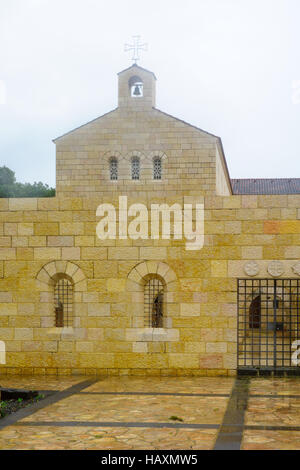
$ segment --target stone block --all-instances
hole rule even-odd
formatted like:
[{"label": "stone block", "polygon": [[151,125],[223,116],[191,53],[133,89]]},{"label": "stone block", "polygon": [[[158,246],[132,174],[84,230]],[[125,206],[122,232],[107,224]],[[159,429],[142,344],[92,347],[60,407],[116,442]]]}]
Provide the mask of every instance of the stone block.
[{"label": "stone block", "polygon": [[140,250],[140,259],[151,260],[163,260],[167,258],[167,249],[164,247],[141,247]]},{"label": "stone block", "polygon": [[284,260],[285,259],[300,259],[300,246],[289,246],[285,248]]},{"label": "stone block", "polygon": [[58,198],[54,197],[50,197],[52,198],[39,198],[37,199],[38,209],[40,211],[53,211],[58,210],[59,206],[59,202]]},{"label": "stone block", "polygon": [[47,243],[47,239],[46,236],[30,236],[28,240],[28,243],[30,247],[45,247]]},{"label": "stone block", "polygon": [[145,342],[134,342],[132,345],[132,351],[135,353],[147,353],[148,351],[148,344]]},{"label": "stone block", "polygon": [[280,233],[287,234],[299,234],[300,232],[300,220],[290,220],[286,221],[281,221],[280,226]]},{"label": "stone block", "polygon": [[180,316],[184,317],[199,316],[200,314],[200,304],[196,303],[181,303],[180,306]]},{"label": "stone block", "polygon": [[76,222],[70,223],[71,222],[67,222],[63,223],[60,223],[59,226],[59,231],[60,235],[74,235],[72,236],[80,235],[84,235],[84,223],[80,222]]},{"label": "stone block", "polygon": [[115,248],[109,247],[108,250],[108,260],[132,260],[130,259],[138,260],[139,258],[139,249],[135,247],[119,247]]},{"label": "stone block", "polygon": [[33,210],[33,211],[37,210],[37,199],[35,198],[13,198],[9,199],[9,210],[12,211],[28,211]]},{"label": "stone block", "polygon": [[82,260],[106,260],[107,258],[107,248],[93,247],[85,247],[81,248],[81,254]]},{"label": "stone block", "polygon": [[235,354],[231,354],[227,353],[228,354],[224,354],[224,368],[227,369],[236,369],[237,367],[237,356],[235,352]]},{"label": "stone block", "polygon": [[48,246],[51,247],[73,247],[74,245],[74,237],[72,236],[49,236],[47,237],[48,241]]},{"label": "stone block", "polygon": [[12,260],[16,259],[16,249],[14,248],[0,248],[0,260]]},{"label": "stone block", "polygon": [[201,369],[219,369],[223,368],[223,355],[221,354],[204,354],[200,353],[199,356],[199,365]]},{"label": "stone block", "polygon": [[121,292],[125,291],[126,285],[126,279],[114,279],[112,278],[107,280],[107,291],[110,292]]},{"label": "stone block", "polygon": [[90,235],[91,236],[76,236],[75,239],[75,246],[84,247],[93,247],[95,244],[95,237]]},{"label": "stone block", "polygon": [[262,259],[263,255],[263,248],[260,246],[243,246],[242,249],[242,258],[248,260],[253,260],[251,259],[257,260]]},{"label": "stone block", "polygon": [[88,315],[91,316],[95,317],[100,316],[109,316],[110,314],[110,304],[91,303],[89,304],[88,305]]},{"label": "stone block", "polygon": [[17,304],[15,303],[0,303],[0,316],[9,316],[16,315],[17,313]]},{"label": "stone block", "polygon": [[60,259],[61,257],[61,249],[59,248],[48,248],[43,247],[39,248],[34,248],[34,259],[37,260],[45,260]]},{"label": "stone block", "polygon": [[33,340],[33,329],[31,328],[15,328],[14,335],[15,340]]},{"label": "stone block", "polygon": [[99,328],[89,328],[87,332],[87,337],[89,341],[103,341],[104,339],[104,333],[103,329]]},{"label": "stone block", "polygon": [[[12,243],[12,240],[10,236],[5,236],[7,237],[0,237],[0,245],[1,249],[3,247],[11,247]],[[17,237],[12,237],[15,238]]]},{"label": "stone block", "polygon": [[62,260],[72,260],[74,261],[79,260],[81,259],[80,248],[72,247],[63,247],[62,250]]},{"label": "stone block", "polygon": [[55,236],[59,235],[59,228],[58,223],[49,222],[45,222],[41,223],[35,223],[34,226],[34,235],[39,236]]},{"label": "stone block", "polygon": [[93,344],[91,341],[87,341],[81,342],[83,341],[79,341],[77,342],[76,343],[76,352],[85,352],[89,353],[93,352]]},{"label": "stone block", "polygon": [[212,260],[211,263],[211,276],[213,277],[226,278],[227,276],[227,261],[225,260]]},{"label": "stone block", "polygon": [[7,236],[17,236],[18,234],[18,224],[16,223],[11,223],[7,222],[5,223],[4,224],[4,235]]},{"label": "stone block", "polygon": [[95,368],[99,368],[103,369],[108,368],[113,368],[115,364],[114,360],[115,356],[114,354],[104,353],[96,353],[90,354],[92,353],[80,352],[82,353],[78,353],[78,357],[77,362],[79,367],[83,367],[88,368],[86,367]]},{"label": "stone block", "polygon": [[[14,338],[14,329],[12,328],[2,328],[1,326],[0,331],[0,341],[4,341],[11,340]],[[6,347],[7,349],[7,346]]]},{"label": "stone block", "polygon": [[193,353],[186,354],[171,354],[173,353],[169,354],[169,366],[170,368],[181,369],[198,369],[199,367],[199,359],[198,354],[191,354]]},{"label": "stone block", "polygon": [[1,305],[3,303],[11,303],[13,299],[12,298],[12,293],[10,292],[6,292],[0,291],[0,301]]},{"label": "stone block", "polygon": [[142,278],[149,274],[148,270],[147,265],[144,261],[143,263],[138,264],[135,268],[138,273],[140,276]]},{"label": "stone block", "polygon": [[225,342],[210,342],[206,343],[206,352],[209,353],[226,353],[227,351],[227,343]]}]

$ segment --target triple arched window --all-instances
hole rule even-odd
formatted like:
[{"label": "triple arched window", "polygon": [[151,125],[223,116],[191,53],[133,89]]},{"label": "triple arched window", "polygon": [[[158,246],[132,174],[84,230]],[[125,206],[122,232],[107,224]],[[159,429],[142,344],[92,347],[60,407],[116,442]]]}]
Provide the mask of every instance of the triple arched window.
[{"label": "triple arched window", "polygon": [[[131,158],[131,180],[140,180],[141,172],[141,168],[140,159],[137,155]],[[153,180],[162,180],[162,161],[161,157],[157,156],[153,158]],[[119,177],[118,166],[118,159],[115,157],[111,157],[109,161],[109,172],[111,181],[117,181]]]}]

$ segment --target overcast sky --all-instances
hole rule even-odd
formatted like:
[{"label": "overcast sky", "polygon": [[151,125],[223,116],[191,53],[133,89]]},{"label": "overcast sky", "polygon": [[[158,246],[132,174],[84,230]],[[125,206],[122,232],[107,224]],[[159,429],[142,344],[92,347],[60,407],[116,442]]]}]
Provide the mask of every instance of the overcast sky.
[{"label": "overcast sky", "polygon": [[124,43],[130,42],[132,35],[141,35],[142,41],[149,43],[149,51],[142,54],[140,65],[154,72],[157,77],[157,108],[217,135],[222,138],[231,177],[300,177],[300,0],[0,0],[0,166],[6,165],[15,171],[18,181],[41,181],[55,186],[55,146],[52,139],[116,107],[117,103],[117,73],[131,65],[131,54],[124,52]]}]

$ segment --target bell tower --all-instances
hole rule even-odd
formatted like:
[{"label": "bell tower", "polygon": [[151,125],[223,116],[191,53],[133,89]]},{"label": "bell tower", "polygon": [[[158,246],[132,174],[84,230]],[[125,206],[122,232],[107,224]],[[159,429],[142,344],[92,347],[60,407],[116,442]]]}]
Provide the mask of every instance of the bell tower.
[{"label": "bell tower", "polygon": [[147,108],[155,107],[156,78],[153,73],[135,64],[130,67],[122,71],[118,74],[119,80],[118,103],[119,108],[129,108],[139,110]]}]

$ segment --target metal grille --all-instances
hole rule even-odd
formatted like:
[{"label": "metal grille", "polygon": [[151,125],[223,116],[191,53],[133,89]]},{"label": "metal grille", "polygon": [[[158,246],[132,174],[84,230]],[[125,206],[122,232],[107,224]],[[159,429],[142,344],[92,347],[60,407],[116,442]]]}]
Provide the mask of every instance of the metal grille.
[{"label": "metal grille", "polygon": [[260,369],[283,370],[297,367],[292,361],[293,343],[300,338],[300,279],[238,279],[238,369]]},{"label": "metal grille", "polygon": [[164,292],[164,288],[163,284],[161,280],[157,278],[152,278],[147,281],[145,286],[144,293],[144,302],[145,324],[146,326],[156,328],[163,328],[163,310]]},{"label": "metal grille", "polygon": [[153,174],[154,180],[161,180],[162,178],[162,162],[160,157],[155,157],[153,161]]},{"label": "metal grille", "polygon": [[111,158],[110,161],[110,179],[113,180],[118,180],[118,162],[116,158]]},{"label": "metal grille", "polygon": [[132,179],[135,180],[139,180],[140,178],[140,161],[138,157],[133,157],[132,160],[131,164],[132,166]]},{"label": "metal grille", "polygon": [[61,278],[56,282],[54,295],[55,313],[55,327],[61,327],[72,326],[73,322],[73,288],[72,284],[70,280],[65,278]]}]

